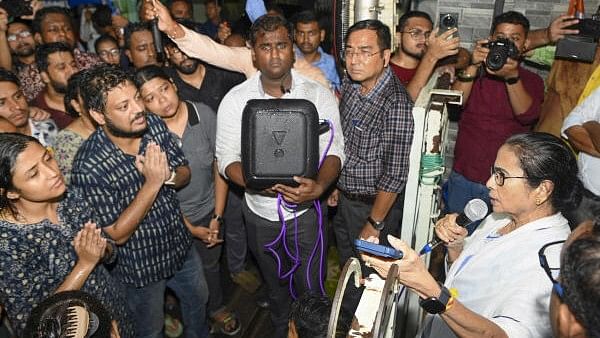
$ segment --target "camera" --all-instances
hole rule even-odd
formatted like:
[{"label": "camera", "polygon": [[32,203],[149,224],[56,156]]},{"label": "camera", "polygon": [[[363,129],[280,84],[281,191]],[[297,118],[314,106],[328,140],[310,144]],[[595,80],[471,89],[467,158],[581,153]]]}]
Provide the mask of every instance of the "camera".
[{"label": "camera", "polygon": [[511,58],[515,60],[519,58],[520,54],[519,50],[511,40],[503,38],[498,38],[497,40],[491,41],[484,45],[484,47],[488,48],[489,52],[486,58],[485,64],[488,69],[494,71],[500,70],[506,63],[508,58]]},{"label": "camera", "polygon": [[447,13],[443,14],[440,14],[440,17],[438,25],[439,25],[439,34],[441,34],[447,31],[458,27],[458,13]]}]

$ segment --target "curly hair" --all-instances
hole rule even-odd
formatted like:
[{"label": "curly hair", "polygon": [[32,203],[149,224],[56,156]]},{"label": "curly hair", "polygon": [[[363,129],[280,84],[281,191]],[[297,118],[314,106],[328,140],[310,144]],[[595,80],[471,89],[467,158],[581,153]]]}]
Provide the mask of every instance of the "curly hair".
[{"label": "curly hair", "polygon": [[106,105],[108,93],[113,89],[122,84],[129,82],[134,83],[132,76],[117,66],[113,65],[100,65],[89,70],[89,72],[86,77],[87,78],[86,85],[80,88],[80,94],[84,102],[85,109],[88,111],[95,111],[104,114],[106,111]]}]

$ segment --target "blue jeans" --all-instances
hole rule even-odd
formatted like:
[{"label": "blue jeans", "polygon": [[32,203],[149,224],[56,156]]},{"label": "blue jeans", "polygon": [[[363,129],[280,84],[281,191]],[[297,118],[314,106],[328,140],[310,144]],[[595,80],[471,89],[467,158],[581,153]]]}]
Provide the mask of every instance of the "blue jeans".
[{"label": "blue jeans", "polygon": [[202,266],[202,262],[195,247],[191,246],[182,268],[171,277],[140,288],[128,285],[126,286],[127,300],[135,321],[137,338],[154,338],[163,337],[164,315],[164,298],[165,288],[169,287],[178,297],[181,307],[184,325],[184,338],[208,337],[208,327],[206,321],[206,309],[208,298],[208,289]]},{"label": "blue jeans", "polygon": [[[470,200],[478,198],[483,200],[490,208],[489,190],[485,185],[472,181],[453,170],[443,187],[444,191],[445,213],[459,213],[463,212],[466,205]],[[480,222],[474,222],[466,227],[470,235],[475,229],[476,229]]]}]

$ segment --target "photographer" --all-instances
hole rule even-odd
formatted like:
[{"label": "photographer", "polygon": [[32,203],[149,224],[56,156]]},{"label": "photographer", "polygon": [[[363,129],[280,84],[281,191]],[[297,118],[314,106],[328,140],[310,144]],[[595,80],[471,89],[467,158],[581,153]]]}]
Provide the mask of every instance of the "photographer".
[{"label": "photographer", "polygon": [[472,55],[470,65],[462,72],[458,74],[453,89],[464,91],[463,100],[464,104],[459,127],[455,149],[455,160],[453,170],[446,184],[447,193],[446,208],[448,212],[461,212],[468,201],[474,198],[481,198],[489,203],[488,190],[484,185],[489,175],[489,170],[493,163],[495,154],[506,139],[512,135],[529,131],[539,117],[540,107],[543,100],[544,88],[542,79],[537,75],[520,67],[522,53],[528,48],[528,42],[529,20],[518,12],[510,11],[497,16],[492,22],[493,33],[490,39],[478,41]]}]

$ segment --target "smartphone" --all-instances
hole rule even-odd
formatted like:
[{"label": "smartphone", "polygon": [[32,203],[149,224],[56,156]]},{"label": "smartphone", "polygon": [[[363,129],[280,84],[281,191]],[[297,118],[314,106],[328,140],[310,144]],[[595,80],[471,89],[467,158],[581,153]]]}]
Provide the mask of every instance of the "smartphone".
[{"label": "smartphone", "polygon": [[[438,24],[439,28],[438,35],[440,35],[451,29],[458,28],[459,13],[441,13],[440,16]],[[452,39],[452,38],[457,36],[458,32],[456,32],[451,35],[448,39]]]},{"label": "smartphone", "polygon": [[364,240],[356,239],[355,244],[357,250],[367,253],[382,257],[390,258],[395,259],[401,259],[403,256],[403,252],[399,250],[386,246],[369,242]]}]

